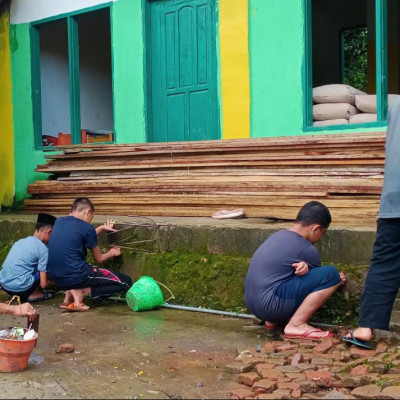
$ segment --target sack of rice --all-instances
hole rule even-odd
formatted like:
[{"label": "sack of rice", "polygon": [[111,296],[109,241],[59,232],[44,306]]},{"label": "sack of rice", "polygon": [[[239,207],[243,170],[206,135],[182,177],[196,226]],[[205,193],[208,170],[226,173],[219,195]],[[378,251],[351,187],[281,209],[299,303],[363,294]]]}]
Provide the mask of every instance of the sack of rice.
[{"label": "sack of rice", "polygon": [[348,124],[350,122],[346,119],[333,119],[333,120],[315,121],[314,120],[313,126],[317,126],[315,127],[321,126],[340,125],[344,124]]},{"label": "sack of rice", "polygon": [[353,115],[357,114],[357,109],[353,105],[346,103],[327,103],[325,104],[318,104],[313,106],[313,119],[317,121],[321,121],[337,119],[349,119]]},{"label": "sack of rice", "polygon": [[[355,103],[357,108],[365,113],[377,113],[377,96],[375,95],[356,95],[355,98]],[[388,106],[390,107],[398,95],[394,94],[389,94],[388,97]]]},{"label": "sack of rice", "polygon": [[325,103],[348,103],[354,105],[355,103],[355,95],[363,95],[367,94],[359,90],[348,85],[342,84],[331,84],[329,85],[325,85],[313,88],[313,102],[318,104]]},{"label": "sack of rice", "polygon": [[376,122],[377,120],[377,114],[373,113],[360,113],[350,117],[349,122],[350,124],[354,124],[372,122]]}]

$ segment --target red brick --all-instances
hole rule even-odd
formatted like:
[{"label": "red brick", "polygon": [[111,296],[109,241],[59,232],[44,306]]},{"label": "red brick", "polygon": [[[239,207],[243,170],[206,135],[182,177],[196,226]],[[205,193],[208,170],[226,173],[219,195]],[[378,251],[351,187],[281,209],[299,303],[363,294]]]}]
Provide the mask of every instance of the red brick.
[{"label": "red brick", "polygon": [[277,383],[274,381],[266,379],[261,379],[261,380],[255,383],[252,388],[252,391],[256,393],[256,394],[267,393],[272,393],[277,387]]},{"label": "red brick", "polygon": [[275,353],[276,346],[275,346],[270,342],[268,342],[262,347],[261,352],[264,353]]},{"label": "red brick", "polygon": [[314,393],[318,392],[318,388],[315,382],[313,381],[302,381],[304,382],[300,382],[299,384],[301,388],[303,393]]},{"label": "red brick", "polygon": [[74,352],[74,345],[69,343],[65,343],[65,344],[64,344],[59,345],[59,347],[57,351],[56,349],[56,353],[70,353]]},{"label": "red brick", "polygon": [[243,373],[239,375],[239,382],[251,387],[253,384],[261,379],[257,373],[253,372],[249,372],[247,373]]},{"label": "red brick", "polygon": [[273,364],[268,363],[265,363],[261,364],[257,364],[255,368],[257,373],[259,373],[260,370],[264,370],[273,369],[275,368],[275,365]]},{"label": "red brick", "polygon": [[290,393],[289,391],[277,390],[272,393],[268,393],[260,394],[257,398],[257,399],[262,400],[276,400],[289,399],[290,397]]},{"label": "red brick", "polygon": [[311,364],[321,367],[331,367],[333,363],[331,359],[323,357],[315,357],[311,360]]},{"label": "red brick", "polygon": [[316,383],[318,387],[331,387],[332,385],[332,373],[328,371],[320,370],[316,370],[318,371],[305,371],[306,376],[309,381],[313,381]]},{"label": "red brick", "polygon": [[279,378],[283,378],[285,377],[283,373],[276,369],[272,369],[266,368],[268,369],[259,368],[259,370],[257,370],[257,373],[264,379],[268,379],[273,381],[277,381]]},{"label": "red brick", "polygon": [[283,390],[288,390],[293,391],[291,390],[299,389],[301,388],[299,383],[293,382],[278,382],[278,386],[277,384],[278,389]]},{"label": "red brick", "polygon": [[305,381],[308,379],[304,373],[287,373],[286,376],[294,381],[298,382]]},{"label": "red brick", "polygon": [[252,391],[249,389],[239,388],[241,389],[237,389],[230,392],[230,399],[234,399],[243,400],[247,398],[252,397],[253,395]]},{"label": "red brick", "polygon": [[290,350],[294,350],[298,348],[298,344],[283,344],[277,347],[276,348],[276,352],[285,352]]},{"label": "red brick", "polygon": [[350,374],[354,376],[362,376],[368,374],[368,366],[364,364],[357,366],[350,371]]},{"label": "red brick", "polygon": [[350,394],[358,398],[367,399],[376,399],[380,397],[381,389],[379,386],[375,385],[365,385],[367,386],[363,386],[355,388]]},{"label": "red brick", "polygon": [[314,346],[314,351],[319,353],[326,354],[333,346],[333,342],[332,338],[323,338],[325,339],[321,339],[321,343],[319,343],[315,348]]},{"label": "red brick", "polygon": [[292,398],[300,398],[302,396],[302,392],[300,388],[292,390],[291,395]]},{"label": "red brick", "polygon": [[292,357],[290,365],[295,366],[296,366],[300,363],[302,363],[304,362],[304,358],[303,354],[299,353],[297,353]]},{"label": "red brick", "polygon": [[354,346],[350,349],[350,351],[351,357],[354,359],[364,358],[368,358],[373,357],[376,355],[376,350],[370,350],[364,349]]},{"label": "red brick", "polygon": [[398,386],[389,386],[382,390],[381,395],[384,398],[396,399],[400,399],[400,387]]},{"label": "red brick", "polygon": [[381,354],[387,352],[388,348],[388,346],[386,343],[382,342],[381,342],[377,345],[376,350],[377,354]]},{"label": "red brick", "polygon": [[225,367],[225,371],[229,373],[235,374],[238,373],[242,373],[251,371],[252,367],[251,365],[246,363],[240,362],[235,362],[230,364],[229,364]]}]

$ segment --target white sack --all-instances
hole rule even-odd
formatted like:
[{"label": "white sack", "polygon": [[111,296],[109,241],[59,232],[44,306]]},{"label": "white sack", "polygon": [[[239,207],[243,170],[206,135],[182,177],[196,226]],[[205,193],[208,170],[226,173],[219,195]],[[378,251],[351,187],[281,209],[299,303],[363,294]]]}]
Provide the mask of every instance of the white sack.
[{"label": "white sack", "polygon": [[359,90],[348,85],[340,84],[331,84],[329,85],[325,85],[313,88],[313,102],[318,104],[325,103],[348,103],[354,105],[355,103],[355,95],[365,95],[365,93]]},{"label": "white sack", "polygon": [[331,120],[338,119],[349,119],[353,115],[357,114],[357,109],[353,105],[346,103],[328,103],[326,104],[318,104],[313,106],[313,119],[319,121]]}]

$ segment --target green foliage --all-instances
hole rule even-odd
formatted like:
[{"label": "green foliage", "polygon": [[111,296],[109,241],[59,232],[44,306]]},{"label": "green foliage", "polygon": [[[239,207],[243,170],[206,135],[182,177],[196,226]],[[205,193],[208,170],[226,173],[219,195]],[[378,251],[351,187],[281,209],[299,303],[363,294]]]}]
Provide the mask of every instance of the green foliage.
[{"label": "green foliage", "polygon": [[13,244],[14,243],[10,242],[6,244],[1,246],[0,249],[0,269],[11,248]]},{"label": "green foliage", "polygon": [[361,27],[359,28],[350,29],[343,32],[344,38],[344,83],[363,91],[367,91],[368,83],[368,68],[367,45],[367,27]]}]

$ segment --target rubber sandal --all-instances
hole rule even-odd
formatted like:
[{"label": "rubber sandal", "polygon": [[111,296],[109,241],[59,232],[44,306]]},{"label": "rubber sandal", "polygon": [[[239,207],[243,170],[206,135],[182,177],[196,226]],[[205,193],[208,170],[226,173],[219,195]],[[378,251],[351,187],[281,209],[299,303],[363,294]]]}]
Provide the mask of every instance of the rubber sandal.
[{"label": "rubber sandal", "polygon": [[84,312],[88,311],[90,307],[86,305],[83,303],[81,303],[77,306],[74,305],[74,302],[73,302],[68,305],[64,304],[61,304],[59,307],[68,311],[83,312]]},{"label": "rubber sandal", "polygon": [[28,297],[27,302],[33,303],[31,302],[37,302],[50,299],[53,298],[53,293],[48,291],[43,291],[44,295],[42,297],[34,298],[29,298]]},{"label": "rubber sandal", "polygon": [[315,335],[315,333],[318,333],[325,332],[320,329],[311,329],[300,335],[297,335],[285,334],[282,336],[286,339],[299,339],[314,340],[318,340],[332,337],[335,335],[331,332],[329,332],[328,335],[324,336]]},{"label": "rubber sandal", "polygon": [[362,348],[370,350],[374,348],[373,347],[368,341],[361,340],[354,337],[354,331],[351,331],[350,333],[351,337],[349,338],[345,336],[342,337],[342,340],[347,343],[355,345]]}]

